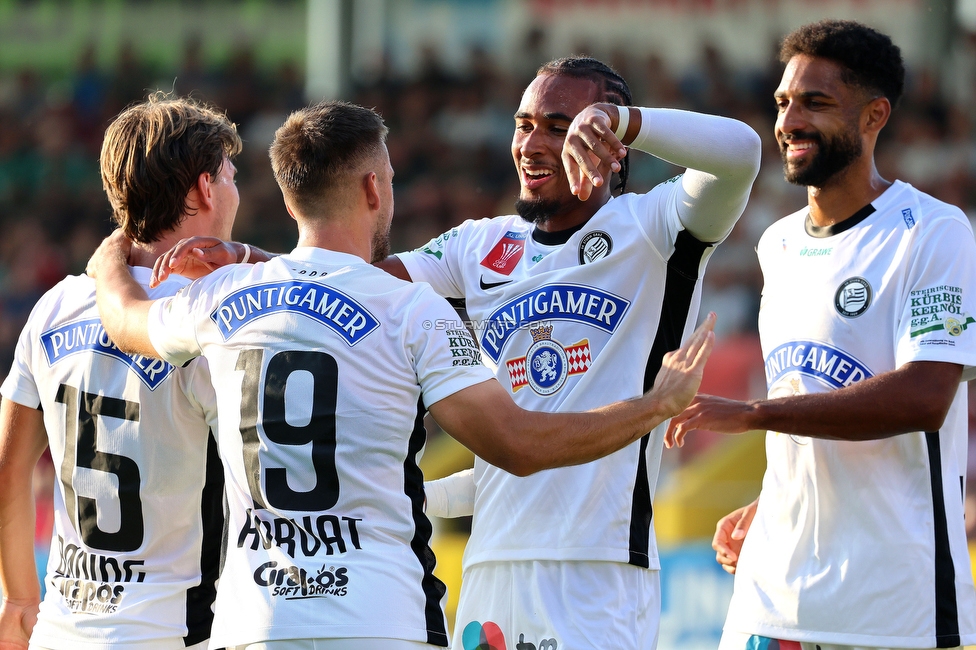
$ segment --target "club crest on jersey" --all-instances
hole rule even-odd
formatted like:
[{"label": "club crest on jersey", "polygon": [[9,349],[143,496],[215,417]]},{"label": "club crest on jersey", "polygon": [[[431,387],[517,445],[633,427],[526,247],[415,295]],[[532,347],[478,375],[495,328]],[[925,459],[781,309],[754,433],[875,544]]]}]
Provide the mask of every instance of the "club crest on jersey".
[{"label": "club crest on jersey", "polygon": [[591,263],[599,260],[609,255],[612,250],[613,245],[611,237],[607,233],[600,231],[594,231],[585,235],[582,239],[579,246],[579,265]]},{"label": "club crest on jersey", "polygon": [[536,327],[530,329],[533,342],[524,356],[508,360],[506,364],[509,374],[513,393],[528,385],[539,395],[548,396],[561,389],[569,376],[585,373],[589,369],[591,361],[589,342],[586,338],[565,348],[552,338],[553,325],[541,323]]},{"label": "club crest on jersey", "polygon": [[835,294],[835,309],[843,316],[850,318],[855,318],[863,314],[870,306],[873,295],[870,284],[862,277],[851,277],[842,283]]},{"label": "club crest on jersey", "polygon": [[510,275],[521,259],[524,252],[526,234],[513,231],[508,231],[481,262],[482,266],[503,275]]},{"label": "club crest on jersey", "polygon": [[833,389],[845,387],[873,376],[868,367],[856,358],[842,350],[821,342],[800,340],[783,344],[774,349],[766,358],[765,367],[767,386],[771,387],[787,374],[797,373],[815,378]]},{"label": "club crest on jersey", "polygon": [[501,357],[502,350],[513,334],[522,329],[541,321],[573,321],[594,327],[613,334],[630,305],[628,300],[593,287],[573,284],[553,284],[541,287],[508,300],[497,308],[486,317],[479,341],[483,353],[497,364]]},{"label": "club crest on jersey", "polygon": [[250,286],[237,290],[226,297],[211,311],[210,318],[216,325],[224,341],[228,340],[243,327],[254,320],[279,312],[293,312],[307,317],[332,329],[351,347],[355,345],[378,327],[379,323],[366,308],[345,294],[331,287],[313,282],[291,280]]},{"label": "club crest on jersey", "polygon": [[175,369],[172,365],[164,361],[140,355],[129,355],[121,351],[110,339],[99,319],[95,318],[73,322],[44,332],[39,336],[50,366],[73,354],[88,351],[117,359],[128,366],[151,391],[160,385]]}]

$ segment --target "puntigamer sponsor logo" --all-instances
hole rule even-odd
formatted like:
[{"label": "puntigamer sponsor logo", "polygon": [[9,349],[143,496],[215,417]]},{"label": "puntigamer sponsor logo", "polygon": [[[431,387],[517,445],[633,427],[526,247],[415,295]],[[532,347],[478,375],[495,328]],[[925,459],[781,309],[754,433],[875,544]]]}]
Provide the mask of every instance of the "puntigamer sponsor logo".
[{"label": "puntigamer sponsor logo", "polygon": [[766,358],[765,367],[768,386],[772,386],[787,373],[796,372],[816,378],[833,388],[841,388],[873,376],[872,372],[864,364],[854,357],[841,350],[820,342],[800,340],[783,344],[773,350]]},{"label": "puntigamer sponsor logo", "polygon": [[300,314],[319,322],[335,331],[351,348],[378,327],[378,322],[365,307],[343,293],[318,283],[299,281],[283,281],[282,282],[254,285],[238,290],[223,299],[211,313],[210,318],[217,326],[223,339],[227,341],[239,330],[253,320],[276,313],[289,312]]},{"label": "puntigamer sponsor logo", "polygon": [[58,539],[58,565],[50,579],[61,594],[68,609],[75,613],[98,614],[110,614],[116,612],[124,597],[126,583],[143,582],[147,574],[142,569],[145,561],[133,559],[121,560],[113,556],[94,553],[72,543],[67,543],[59,534]]},{"label": "puntigamer sponsor logo", "polygon": [[488,323],[480,338],[482,351],[497,364],[503,348],[512,334],[529,324],[538,321],[570,320],[580,322],[611,333],[615,330],[631,303],[620,297],[592,287],[569,284],[547,285],[516,297],[505,303],[491,313],[487,319]]},{"label": "puntigamer sponsor logo", "polygon": [[126,364],[150,390],[154,389],[173,372],[174,366],[161,360],[137,355],[129,355],[118,349],[108,336],[99,319],[93,318],[74,322],[43,332],[40,337],[49,365],[53,365],[59,361],[73,354],[88,351],[114,358]]}]

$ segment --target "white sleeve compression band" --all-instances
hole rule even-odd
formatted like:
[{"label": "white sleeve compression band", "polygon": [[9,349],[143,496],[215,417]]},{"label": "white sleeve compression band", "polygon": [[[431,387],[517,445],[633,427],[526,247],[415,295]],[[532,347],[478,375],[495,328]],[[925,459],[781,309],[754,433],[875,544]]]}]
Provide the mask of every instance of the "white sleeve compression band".
[{"label": "white sleeve compression band", "polygon": [[435,516],[445,518],[452,518],[472,515],[475,497],[475,485],[473,477],[473,469],[468,469],[440,479],[425,482],[426,506],[425,512],[429,516]]},{"label": "white sleeve compression band", "polygon": [[707,242],[719,241],[727,235],[742,212],[750,195],[752,184],[758,174],[761,156],[761,141],[757,133],[743,122],[728,118],[674,109],[641,108],[641,129],[630,147],[651,154],[675,165],[687,168],[681,183],[684,194],[677,207],[680,221],[697,239]]}]

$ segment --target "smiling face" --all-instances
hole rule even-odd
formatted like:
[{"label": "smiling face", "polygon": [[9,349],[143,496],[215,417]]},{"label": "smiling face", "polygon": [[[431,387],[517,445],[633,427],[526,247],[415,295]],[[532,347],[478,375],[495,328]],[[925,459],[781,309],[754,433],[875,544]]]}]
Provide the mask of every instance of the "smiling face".
[{"label": "smiling face", "polygon": [[[513,157],[520,180],[520,195],[516,207],[520,215],[530,221],[545,221],[583,203],[570,192],[569,183],[561,159],[561,152],[568,128],[575,116],[587,106],[600,100],[600,89],[592,80],[560,75],[542,75],[535,78],[525,91],[515,119],[515,131],[512,144]],[[610,183],[606,183],[591,195],[589,201],[605,202]]]},{"label": "smiling face", "polygon": [[843,68],[833,61],[806,55],[798,55],[789,60],[779,87],[774,94],[778,110],[775,133],[784,163],[784,174],[787,181],[800,185],[821,187],[860,158],[864,150],[860,126],[862,109],[873,98],[864,90],[848,84],[842,78]]}]

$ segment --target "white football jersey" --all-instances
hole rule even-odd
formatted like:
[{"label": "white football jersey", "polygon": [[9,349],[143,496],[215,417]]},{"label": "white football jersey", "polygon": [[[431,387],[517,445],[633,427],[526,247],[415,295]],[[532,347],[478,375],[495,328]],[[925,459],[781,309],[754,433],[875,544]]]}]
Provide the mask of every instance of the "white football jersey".
[{"label": "white football jersey", "polygon": [[[976,643],[976,601],[964,527],[963,505],[968,441],[966,387],[961,384],[941,431],[902,434],[876,441],[833,441],[769,432],[766,440],[767,466],[757,512],[741,552],[726,628],[730,630],[792,640],[875,647],[953,647]],[[806,208],[773,224],[760,240],[758,252],[765,279],[760,316],[760,330],[770,398],[831,391],[917,361],[949,362],[967,366],[963,379],[971,378],[976,358],[976,246],[970,224],[959,209],[936,200],[901,182],[897,183],[855,216],[828,229],[811,227]]]},{"label": "white football jersey", "polygon": [[150,336],[156,349],[175,365],[201,354],[207,358],[214,376],[218,403],[218,439],[227,479],[229,534],[225,563],[218,590],[212,645],[218,647],[281,639],[367,637],[396,638],[447,646],[444,586],[433,574],[434,558],[429,545],[431,526],[423,512],[423,477],[417,463],[426,439],[422,420],[427,406],[493,376],[480,362],[476,344],[462,327],[444,327],[456,313],[427,286],[405,283],[351,255],[314,248],[300,248],[262,265],[228,267],[199,280],[173,298],[155,303],[150,313]]},{"label": "white football jersey", "polygon": [[[95,303],[95,282],[86,276],[67,277],[38,301],[21,335],[12,368],[0,391],[5,399],[42,411],[57,478],[54,493],[55,520],[46,578],[46,591],[31,644],[65,650],[145,647],[167,649],[196,644],[209,638],[223,527],[222,472],[208,421],[215,416],[215,399],[204,359],[180,368],[156,359],[125,355],[114,346],[101,325]],[[174,294],[187,281],[175,277],[149,293],[156,297]],[[147,288],[151,269],[131,268],[134,277]]]},{"label": "white football jersey", "polygon": [[[576,232],[549,235],[515,215],[465,222],[416,251],[399,255],[414,281],[429,282],[440,295],[466,299],[466,309],[486,362],[521,407],[537,411],[582,411],[638,396],[651,387],[665,352],[676,348],[695,326],[700,299],[701,275],[712,248],[683,230],[676,212],[677,177],[642,195],[627,194],[612,199]],[[476,496],[472,532],[465,551],[464,566],[496,560],[595,560],[625,562],[658,570],[659,563],[652,525],[652,506],[666,426],[662,424],[646,437],[602,459],[584,465],[548,470],[521,478],[475,459]]]}]

